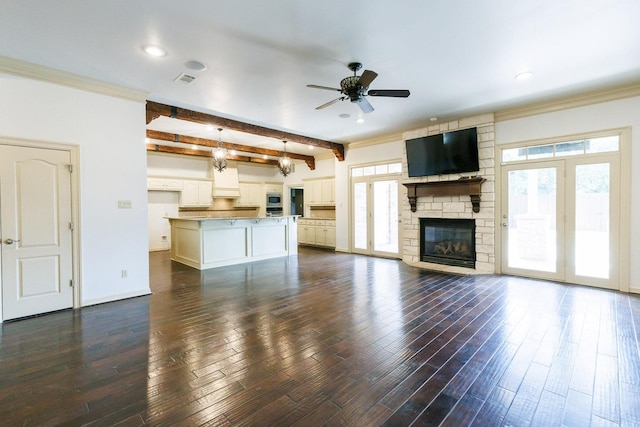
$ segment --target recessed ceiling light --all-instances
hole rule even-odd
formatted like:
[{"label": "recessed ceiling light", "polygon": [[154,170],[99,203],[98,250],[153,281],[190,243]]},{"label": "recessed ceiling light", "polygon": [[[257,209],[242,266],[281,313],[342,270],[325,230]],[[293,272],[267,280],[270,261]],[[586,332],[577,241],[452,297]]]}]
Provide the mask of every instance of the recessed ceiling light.
[{"label": "recessed ceiling light", "polygon": [[340,118],[344,118],[344,119],[352,117],[351,116],[351,115],[347,113],[343,113],[339,115]]},{"label": "recessed ceiling light", "polygon": [[207,124],[205,127],[206,130],[208,131],[212,131],[214,130],[214,126],[210,124]]},{"label": "recessed ceiling light", "polygon": [[431,117],[429,120],[432,122],[435,122],[439,119],[436,117]]},{"label": "recessed ceiling light", "polygon": [[363,118],[358,118],[357,120],[356,118],[356,123],[364,123],[365,121],[365,119]]},{"label": "recessed ceiling light", "polygon": [[191,70],[198,71],[202,71],[206,69],[206,65],[199,61],[195,60],[191,59],[193,60],[186,60],[182,63],[186,66],[185,67]]},{"label": "recessed ceiling light", "polygon": [[264,160],[268,159],[268,156],[266,155],[261,156],[264,158],[262,159],[266,159]]},{"label": "recessed ceiling light", "polygon": [[533,73],[529,71],[524,71],[526,72],[522,72],[515,75],[515,79],[520,81],[525,80],[526,80],[532,77]]},{"label": "recessed ceiling light", "polygon": [[158,57],[163,57],[167,54],[166,50],[161,47],[154,45],[145,45],[143,48],[144,52],[151,56]]},{"label": "recessed ceiling light", "polygon": [[194,144],[192,146],[191,144],[191,149],[196,150],[198,149],[198,146]]},{"label": "recessed ceiling light", "polygon": [[314,146],[309,145],[308,148],[309,150],[313,150],[314,148]]},{"label": "recessed ceiling light", "polygon": [[237,154],[236,150],[231,150],[230,149],[229,154],[235,156]]}]

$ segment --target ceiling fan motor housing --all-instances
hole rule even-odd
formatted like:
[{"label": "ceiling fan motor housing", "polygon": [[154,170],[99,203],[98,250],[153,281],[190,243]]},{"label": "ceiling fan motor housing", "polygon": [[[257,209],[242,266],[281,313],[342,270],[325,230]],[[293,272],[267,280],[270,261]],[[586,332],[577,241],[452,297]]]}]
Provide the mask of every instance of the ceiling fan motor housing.
[{"label": "ceiling fan motor housing", "polygon": [[341,80],[340,84],[342,93],[347,96],[348,96],[351,102],[358,102],[361,98],[365,94],[366,88],[359,84],[360,76],[350,76]]}]

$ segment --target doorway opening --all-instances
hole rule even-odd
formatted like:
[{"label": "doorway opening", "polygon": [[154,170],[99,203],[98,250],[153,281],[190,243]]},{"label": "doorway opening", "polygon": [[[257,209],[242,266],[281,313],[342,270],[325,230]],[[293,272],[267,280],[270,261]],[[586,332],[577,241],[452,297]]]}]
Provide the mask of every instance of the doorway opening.
[{"label": "doorway opening", "polygon": [[304,216],[304,192],[303,188],[291,187],[290,190],[290,215],[297,215]]}]

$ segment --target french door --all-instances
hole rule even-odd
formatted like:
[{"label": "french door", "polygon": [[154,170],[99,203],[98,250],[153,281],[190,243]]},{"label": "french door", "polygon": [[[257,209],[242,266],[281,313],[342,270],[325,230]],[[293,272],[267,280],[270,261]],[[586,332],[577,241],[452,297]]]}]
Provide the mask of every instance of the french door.
[{"label": "french door", "polygon": [[353,239],[352,252],[357,253],[396,258],[400,258],[399,235],[400,216],[399,205],[399,181],[397,177],[372,176],[355,178],[352,180],[353,232]]},{"label": "french door", "polygon": [[617,153],[559,159],[504,166],[502,170],[503,198],[501,209],[502,243],[502,271],[506,273],[614,289],[619,289],[619,220],[616,214],[620,203],[619,158]]}]

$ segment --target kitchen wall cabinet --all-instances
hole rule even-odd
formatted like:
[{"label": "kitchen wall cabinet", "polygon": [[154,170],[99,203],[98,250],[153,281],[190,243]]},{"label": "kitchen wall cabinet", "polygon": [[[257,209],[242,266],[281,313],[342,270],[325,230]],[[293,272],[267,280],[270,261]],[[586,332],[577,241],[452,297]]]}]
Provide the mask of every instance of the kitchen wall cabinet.
[{"label": "kitchen wall cabinet", "polygon": [[147,180],[147,184],[148,190],[169,191],[182,191],[183,187],[183,181],[179,179],[149,177]]},{"label": "kitchen wall cabinet", "polygon": [[211,206],[212,202],[212,194],[213,184],[211,181],[199,180],[183,180],[183,185],[181,197],[180,206],[185,207],[202,207]]},{"label": "kitchen wall cabinet", "polygon": [[300,218],[298,221],[298,243],[302,244],[335,248],[336,241],[335,220],[321,220]]},{"label": "kitchen wall cabinet", "polygon": [[282,184],[274,183],[265,183],[265,191],[264,189],[265,194],[270,193],[277,193],[282,194],[283,192],[283,186]]},{"label": "kitchen wall cabinet", "polygon": [[304,185],[305,205],[319,205],[330,206],[335,205],[335,178],[327,178],[325,179],[311,180],[305,181]]},{"label": "kitchen wall cabinet", "polygon": [[239,185],[240,197],[236,201],[236,206],[247,207],[255,206],[257,207],[261,206],[265,204],[265,197],[263,189],[263,185],[261,183],[245,182],[240,182]]}]

